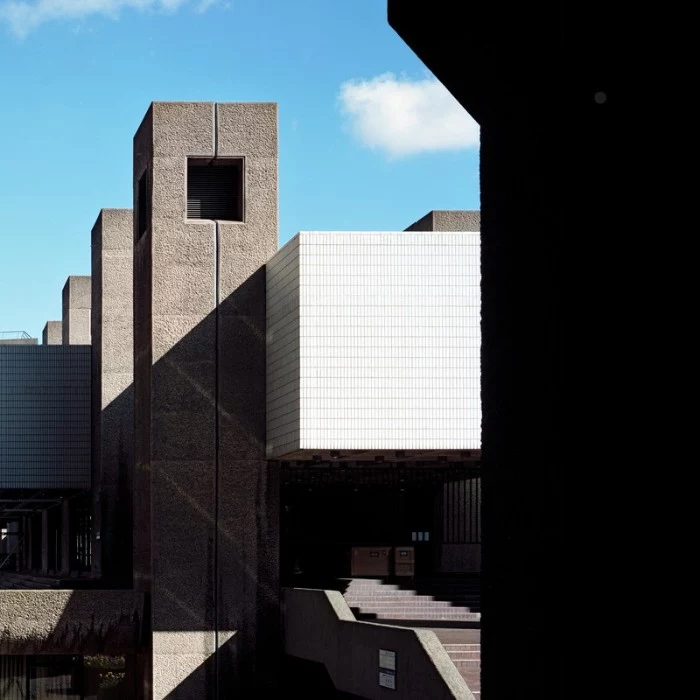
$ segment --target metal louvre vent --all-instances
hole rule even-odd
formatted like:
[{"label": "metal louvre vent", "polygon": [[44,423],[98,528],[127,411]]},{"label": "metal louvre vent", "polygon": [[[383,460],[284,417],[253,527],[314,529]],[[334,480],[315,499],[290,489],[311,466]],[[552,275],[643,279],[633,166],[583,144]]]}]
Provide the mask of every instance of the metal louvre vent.
[{"label": "metal louvre vent", "polygon": [[187,183],[187,218],[192,219],[226,220],[231,221],[242,221],[242,160],[223,160],[202,164],[195,161],[188,164]]}]

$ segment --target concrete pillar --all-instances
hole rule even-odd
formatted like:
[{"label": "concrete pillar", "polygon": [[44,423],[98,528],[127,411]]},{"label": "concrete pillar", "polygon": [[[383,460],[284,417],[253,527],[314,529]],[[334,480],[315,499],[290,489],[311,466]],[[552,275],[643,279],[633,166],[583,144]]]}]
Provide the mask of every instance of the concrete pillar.
[{"label": "concrete pillar", "polygon": [[23,547],[22,568],[27,571],[31,570],[32,566],[32,517],[25,517],[23,520]]},{"label": "concrete pillar", "polygon": [[63,501],[61,508],[61,558],[60,567],[61,575],[66,576],[70,576],[70,536],[71,530],[70,507],[70,501],[67,499]]},{"label": "concrete pillar", "polygon": [[41,573],[45,574],[48,573],[49,563],[49,530],[48,526],[49,522],[49,514],[48,510],[43,510],[41,513]]},{"label": "concrete pillar", "polygon": [[7,553],[14,553],[14,570],[21,570],[21,563],[20,559],[21,553],[19,548],[20,526],[20,521],[11,521],[7,523]]},{"label": "concrete pillar", "polygon": [[47,321],[42,332],[42,345],[59,345],[63,344],[62,321]]},{"label": "concrete pillar", "polygon": [[[135,525],[135,586],[152,594],[152,698],[215,698],[259,692],[277,676],[273,670],[279,643],[278,485],[265,460],[265,264],[277,248],[277,112],[275,104],[153,103],[134,139],[135,245],[134,255]],[[244,210],[241,222],[188,219],[183,194],[187,191],[189,156],[201,159],[243,157]]]},{"label": "concrete pillar", "polygon": [[62,344],[67,345],[89,345],[91,341],[91,281],[90,276],[69,276],[64,286],[62,296],[63,315],[62,328]]},{"label": "concrete pillar", "polygon": [[92,418],[93,434],[92,483],[93,503],[92,572],[108,580],[112,586],[132,586],[132,526],[131,522],[133,454],[133,213],[131,209],[102,209],[92,230]]}]

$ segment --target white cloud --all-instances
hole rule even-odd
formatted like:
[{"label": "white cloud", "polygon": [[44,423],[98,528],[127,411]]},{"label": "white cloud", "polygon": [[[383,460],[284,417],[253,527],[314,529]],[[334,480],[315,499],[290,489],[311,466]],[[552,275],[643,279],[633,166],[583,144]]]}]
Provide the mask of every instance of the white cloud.
[{"label": "white cloud", "polygon": [[400,79],[390,72],[368,80],[353,80],[342,83],[339,96],[342,111],[346,114],[352,131],[357,139],[368,148],[382,150],[393,158],[427,152],[455,150],[479,146],[479,126],[442,84],[434,78],[416,80]]},{"label": "white cloud", "polygon": [[[141,10],[151,9],[173,11],[192,0],[8,0],[0,4],[0,20],[8,25],[11,32],[22,39],[36,28],[45,23],[63,19],[82,19],[91,15],[102,15],[112,19],[118,19],[119,11],[125,8]],[[216,0],[200,0],[196,7],[200,11],[204,11],[216,2]]]}]

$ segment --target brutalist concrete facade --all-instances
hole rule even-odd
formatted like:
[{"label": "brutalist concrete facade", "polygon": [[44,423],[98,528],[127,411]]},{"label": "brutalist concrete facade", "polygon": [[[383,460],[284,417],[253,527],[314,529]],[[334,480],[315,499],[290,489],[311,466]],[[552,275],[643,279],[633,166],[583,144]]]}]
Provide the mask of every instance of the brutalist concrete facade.
[{"label": "brutalist concrete facade", "polygon": [[100,575],[112,585],[131,586],[132,546],[131,528],[133,453],[133,213],[131,209],[102,209],[92,230],[92,332],[92,480],[93,510],[92,533],[92,570],[95,575]]},{"label": "brutalist concrete facade", "polygon": [[47,321],[42,332],[42,345],[59,345],[63,344],[62,321]]},{"label": "brutalist concrete facade", "polygon": [[63,345],[89,345],[91,341],[91,283],[90,276],[70,276],[65,283],[62,294],[62,310],[63,316],[62,329]]},{"label": "brutalist concrete facade", "polygon": [[[152,669],[145,674],[152,682],[152,698],[226,697],[233,692],[253,693],[275,678],[273,667],[279,642],[278,496],[276,478],[265,461],[265,265],[277,248],[277,108],[274,104],[153,103],[134,138],[134,317],[135,467],[134,500],[134,578],[137,589],[151,595]],[[240,221],[188,219],[188,172],[195,158],[199,164],[238,158],[244,187]]]}]

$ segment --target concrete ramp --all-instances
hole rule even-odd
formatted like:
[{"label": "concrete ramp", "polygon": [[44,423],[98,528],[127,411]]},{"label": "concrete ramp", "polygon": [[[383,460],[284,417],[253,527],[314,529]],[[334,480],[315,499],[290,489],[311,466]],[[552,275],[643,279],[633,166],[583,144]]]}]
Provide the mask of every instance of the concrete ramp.
[{"label": "concrete ramp", "polygon": [[[393,697],[402,700],[446,700],[450,699],[473,700],[476,699],[435,633],[430,630],[395,626],[357,621],[340,592],[336,591],[296,588],[284,588],[283,593],[283,628],[285,652],[291,656],[324,664],[337,690],[364,698],[386,698],[387,688],[379,683],[396,685]],[[392,673],[390,668],[392,661],[395,666]],[[380,669],[380,657],[384,668]]]}]

